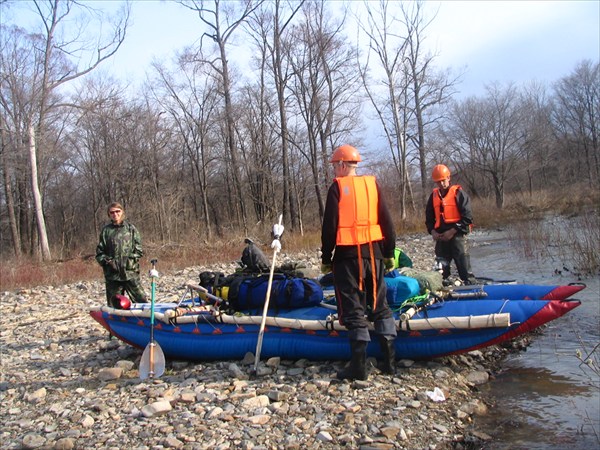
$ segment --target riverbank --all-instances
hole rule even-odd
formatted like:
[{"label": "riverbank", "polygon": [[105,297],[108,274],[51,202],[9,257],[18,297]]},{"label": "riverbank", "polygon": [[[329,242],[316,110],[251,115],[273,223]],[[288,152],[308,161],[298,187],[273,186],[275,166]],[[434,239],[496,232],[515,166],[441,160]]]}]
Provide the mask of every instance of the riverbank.
[{"label": "riverbank", "polygon": [[[472,428],[472,417],[487,413],[489,405],[479,389],[493,374],[497,365],[511,348],[521,348],[524,340],[513,342],[509,348],[493,347],[463,355],[422,362],[400,360],[396,377],[384,376],[373,366],[367,382],[336,382],[335,373],[344,362],[279,361],[276,357],[266,361],[272,373],[254,378],[250,376],[253,360],[192,363],[168,360],[166,373],[157,380],[140,381],[137,370],[142,352],[113,339],[88,314],[89,307],[104,303],[104,284],[99,280],[81,282],[55,287],[47,286],[3,292],[1,296],[0,337],[2,348],[0,391],[2,429],[0,443],[4,449],[31,448],[60,449],[86,448],[131,449],[179,448],[184,449],[332,449],[342,447],[368,449],[411,449],[478,448],[490,437]],[[236,264],[230,262],[208,267],[193,267],[160,275],[157,285],[157,300],[180,297],[184,283],[205,270],[231,273]],[[433,245],[429,236],[407,236],[397,243],[411,257],[416,268],[428,270],[433,266]],[[281,255],[283,260],[303,262],[307,277],[318,273],[319,261],[316,254]],[[430,398],[436,387],[444,393],[444,401],[435,402]]]}]

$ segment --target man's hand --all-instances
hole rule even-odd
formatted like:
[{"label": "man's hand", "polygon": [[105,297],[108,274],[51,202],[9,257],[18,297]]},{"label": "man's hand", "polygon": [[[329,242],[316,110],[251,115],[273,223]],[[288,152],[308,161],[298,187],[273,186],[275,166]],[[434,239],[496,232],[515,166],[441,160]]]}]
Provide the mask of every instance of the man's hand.
[{"label": "man's hand", "polygon": [[441,234],[439,234],[436,230],[432,230],[431,235],[434,241],[436,241],[440,240]]},{"label": "man's hand", "polygon": [[395,263],[395,262],[394,258],[384,258],[384,261],[385,271],[388,272],[394,269]]},{"label": "man's hand", "polygon": [[321,273],[323,274],[327,274],[331,272],[332,270],[332,265],[330,264],[321,264]]},{"label": "man's hand", "polygon": [[111,259],[106,259],[108,260],[105,260],[106,265],[107,265],[115,272],[119,272],[119,270],[115,261]]}]

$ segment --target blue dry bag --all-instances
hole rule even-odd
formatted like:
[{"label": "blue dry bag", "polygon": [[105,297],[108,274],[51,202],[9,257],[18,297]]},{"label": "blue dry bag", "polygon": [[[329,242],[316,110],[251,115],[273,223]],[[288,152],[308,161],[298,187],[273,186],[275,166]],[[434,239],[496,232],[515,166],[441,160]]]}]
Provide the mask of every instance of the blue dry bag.
[{"label": "blue dry bag", "polygon": [[417,279],[405,276],[399,274],[397,270],[394,270],[387,273],[384,278],[387,288],[387,300],[391,308],[399,307],[406,299],[416,296],[420,294],[420,286]]}]

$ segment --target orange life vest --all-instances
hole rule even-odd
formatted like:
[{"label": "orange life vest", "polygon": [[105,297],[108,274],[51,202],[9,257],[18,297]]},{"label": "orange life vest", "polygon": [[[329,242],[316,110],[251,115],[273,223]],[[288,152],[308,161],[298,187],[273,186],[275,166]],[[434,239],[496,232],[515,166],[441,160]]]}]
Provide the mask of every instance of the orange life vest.
[{"label": "orange life vest", "polygon": [[456,199],[457,191],[462,187],[459,185],[453,185],[449,187],[448,191],[443,198],[438,187],[433,190],[433,204],[435,216],[435,223],[434,227],[437,228],[441,226],[442,219],[443,217],[444,222],[449,224],[458,223],[461,219],[461,215],[457,205]]},{"label": "orange life vest", "polygon": [[348,176],[336,178],[339,188],[340,194],[336,245],[357,245],[382,240],[383,236],[378,217],[378,195],[375,177],[371,176]]}]

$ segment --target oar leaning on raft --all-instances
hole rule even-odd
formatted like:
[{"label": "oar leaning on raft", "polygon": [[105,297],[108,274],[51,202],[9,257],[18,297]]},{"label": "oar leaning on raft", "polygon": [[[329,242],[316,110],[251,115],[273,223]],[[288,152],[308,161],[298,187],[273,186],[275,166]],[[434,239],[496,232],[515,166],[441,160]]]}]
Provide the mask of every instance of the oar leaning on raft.
[{"label": "oar leaning on raft", "polygon": [[152,267],[150,274],[152,280],[151,305],[150,317],[151,321],[150,340],[145,349],[140,360],[139,373],[141,379],[160,377],[165,372],[165,356],[159,344],[154,340],[155,302],[156,278],[158,278],[158,273],[156,269],[156,265],[157,259],[151,260]]}]

